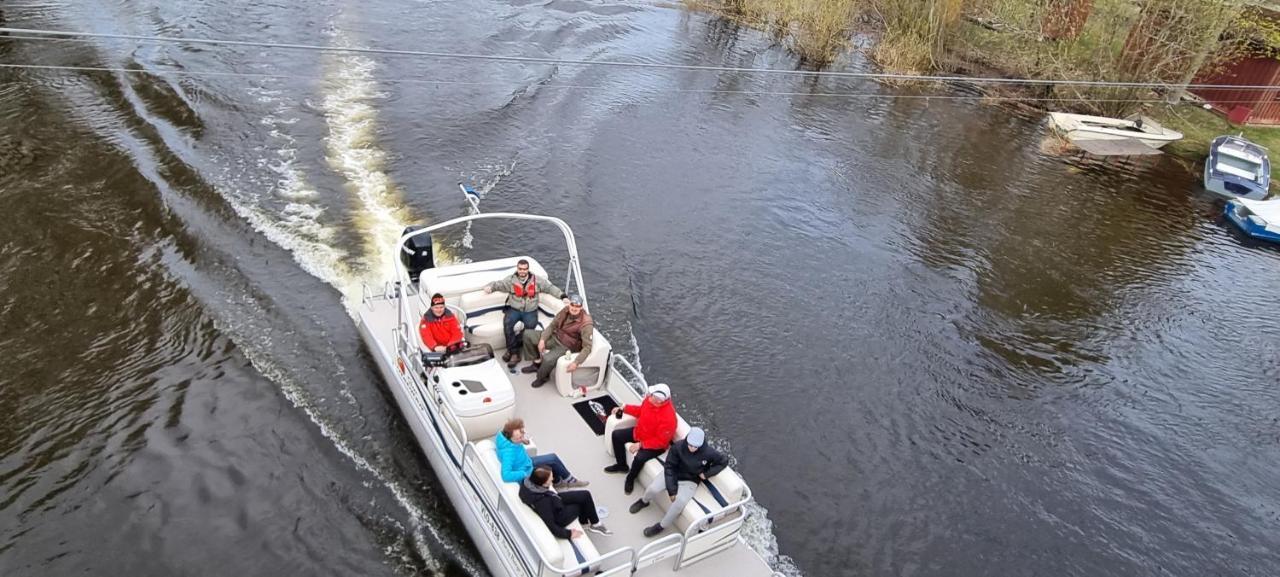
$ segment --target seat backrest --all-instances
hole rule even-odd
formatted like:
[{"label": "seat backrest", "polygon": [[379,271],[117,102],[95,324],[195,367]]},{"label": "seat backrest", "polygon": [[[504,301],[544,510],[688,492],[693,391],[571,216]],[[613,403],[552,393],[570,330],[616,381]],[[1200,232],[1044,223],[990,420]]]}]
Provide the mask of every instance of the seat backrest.
[{"label": "seat backrest", "polygon": [[[531,258],[518,256],[430,269],[421,272],[419,298],[425,304],[433,293],[439,293],[446,297],[448,302],[461,305],[464,310],[471,311],[467,304],[457,302],[462,294],[478,291],[483,294],[482,290],[485,285],[511,275],[515,270],[517,261],[524,257],[530,261],[530,268],[533,273],[545,277],[546,273],[544,268]],[[506,293],[496,293],[500,303],[506,299]]]},{"label": "seat backrest", "polygon": [[498,498],[497,491],[501,491],[509,498],[518,523],[548,562],[553,565],[561,565],[565,558],[562,547],[539,516],[519,499],[519,483],[506,483],[501,478],[501,467],[496,452],[496,446],[492,440],[486,439],[475,443],[481,462],[489,477],[490,482],[484,490],[494,498],[495,502]]}]

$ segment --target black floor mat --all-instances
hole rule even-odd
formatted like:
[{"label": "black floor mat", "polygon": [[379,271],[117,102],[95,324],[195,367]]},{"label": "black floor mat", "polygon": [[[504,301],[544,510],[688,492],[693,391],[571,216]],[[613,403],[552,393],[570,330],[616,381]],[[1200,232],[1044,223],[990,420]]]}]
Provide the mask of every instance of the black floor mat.
[{"label": "black floor mat", "polygon": [[603,436],[605,428],[604,421],[599,417],[596,414],[588,404],[593,401],[598,402],[603,408],[607,416],[617,405],[615,401],[609,395],[603,395],[590,399],[582,400],[572,405],[575,410],[597,436]]}]

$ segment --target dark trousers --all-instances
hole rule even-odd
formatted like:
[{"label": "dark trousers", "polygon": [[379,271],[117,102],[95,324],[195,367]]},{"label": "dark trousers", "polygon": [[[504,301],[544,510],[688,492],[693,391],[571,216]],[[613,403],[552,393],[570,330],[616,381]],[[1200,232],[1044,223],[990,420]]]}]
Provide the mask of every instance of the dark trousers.
[{"label": "dark trousers", "polygon": [[538,316],[537,309],[526,312],[522,312],[510,307],[505,308],[504,326],[504,335],[508,352],[520,352],[521,341],[519,337],[515,332],[514,327],[517,322],[522,322],[524,326],[524,330],[535,330],[538,322]]},{"label": "dark trousers", "polygon": [[543,467],[547,467],[553,472],[553,483],[559,483],[573,477],[561,460],[555,453],[532,456],[531,461],[534,468]]},{"label": "dark trousers", "polygon": [[576,519],[583,524],[598,524],[599,520],[593,498],[589,491],[583,490],[575,490],[558,493],[563,506],[555,513],[555,522],[562,527],[566,526]]},{"label": "dark trousers", "polygon": [[[616,461],[618,465],[626,466],[626,444],[634,441],[633,431],[635,427],[615,429],[611,439]],[[626,481],[634,482],[645,464],[650,460],[658,457],[664,453],[666,449],[649,449],[641,448],[636,453],[626,477]]]}]

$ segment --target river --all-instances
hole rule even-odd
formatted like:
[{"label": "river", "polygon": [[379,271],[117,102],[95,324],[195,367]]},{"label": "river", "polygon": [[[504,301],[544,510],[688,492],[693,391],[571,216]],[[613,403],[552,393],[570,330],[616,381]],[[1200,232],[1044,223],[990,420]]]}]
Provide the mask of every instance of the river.
[{"label": "river", "polygon": [[[349,313],[363,283],[380,284],[391,264],[388,243],[404,223],[440,221],[466,212],[457,181],[480,189],[484,209],[557,215],[576,229],[594,313],[615,346],[642,363],[649,380],[671,382],[679,409],[732,455],[758,498],[749,541],[787,575],[1267,575],[1280,568],[1280,319],[1274,313],[1280,254],[1229,229],[1189,168],[1172,159],[1100,163],[1054,153],[1039,113],[971,98],[953,87],[888,87],[864,80],[700,71],[500,62],[109,40],[41,41],[0,37],[0,64],[112,68],[116,71],[0,68],[0,429],[0,575],[474,575],[485,570],[362,347]],[[603,0],[218,2],[212,0],[12,1],[0,5],[7,26],[361,47],[762,68],[795,68],[794,59],[764,34],[667,5]],[[521,252],[552,255],[554,234],[476,227],[469,235],[439,239],[448,260]],[[870,69],[855,55],[839,69]]]}]

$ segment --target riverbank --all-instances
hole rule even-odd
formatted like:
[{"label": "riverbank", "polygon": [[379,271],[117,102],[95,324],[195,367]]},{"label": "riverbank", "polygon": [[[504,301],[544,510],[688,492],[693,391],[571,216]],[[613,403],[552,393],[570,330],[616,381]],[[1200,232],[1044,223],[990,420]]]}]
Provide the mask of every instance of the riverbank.
[{"label": "riverbank", "polygon": [[[825,66],[847,54],[855,36],[869,38],[862,49],[885,71],[909,74],[945,73],[958,76],[1088,80],[1103,78],[1135,82],[1186,82],[1185,69],[1198,69],[1200,62],[1188,54],[1239,55],[1240,42],[1215,40],[1224,26],[1249,30],[1257,21],[1215,0],[1186,0],[1180,8],[1194,17],[1171,20],[1130,2],[1115,0],[1053,0],[1047,13],[1029,0],[977,0],[966,4],[952,0],[684,0],[686,8],[711,13],[765,31],[810,65]],[[1191,102],[1176,105],[1150,104],[1164,97],[1144,87],[1017,86],[979,87],[996,101],[1005,97],[1010,105],[1031,106],[1046,112],[1054,110],[1123,117],[1138,110],[1185,134],[1182,140],[1166,146],[1164,151],[1194,163],[1202,161],[1213,137],[1242,132],[1247,138],[1276,151],[1280,145],[1280,129],[1234,127],[1222,117]],[[1031,104],[1026,97],[1045,99]]]},{"label": "riverbank", "polygon": [[[1193,104],[1183,104],[1174,106],[1164,105],[1147,110],[1146,113],[1168,127],[1182,132],[1184,136],[1181,140],[1168,144],[1163,150],[1178,157],[1197,162],[1203,161],[1208,152],[1210,142],[1215,138],[1222,135],[1243,133],[1244,137],[1273,151],[1280,151],[1280,129],[1268,127],[1244,127],[1232,125],[1221,115]],[[1275,163],[1277,159],[1272,159],[1272,183],[1280,177],[1280,172]]]}]

